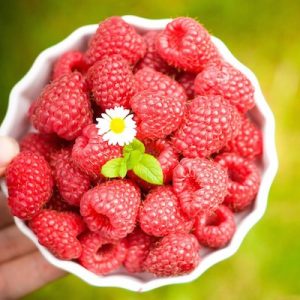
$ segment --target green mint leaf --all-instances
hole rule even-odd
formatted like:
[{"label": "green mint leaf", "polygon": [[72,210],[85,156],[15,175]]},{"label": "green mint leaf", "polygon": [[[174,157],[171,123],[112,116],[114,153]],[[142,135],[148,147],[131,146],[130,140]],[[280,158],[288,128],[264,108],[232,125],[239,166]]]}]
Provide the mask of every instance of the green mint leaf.
[{"label": "green mint leaf", "polygon": [[127,161],[124,159],[123,159],[120,165],[119,171],[119,175],[122,179],[123,178],[126,176],[127,172]]},{"label": "green mint leaf", "polygon": [[112,178],[119,177],[120,175],[120,171],[121,165],[124,159],[122,158],[117,158],[110,160],[103,165],[101,170],[101,174],[106,177],[108,178]]},{"label": "green mint leaf", "polygon": [[124,157],[126,153],[130,153],[135,150],[139,151],[140,153],[144,153],[145,151],[145,147],[143,143],[137,139],[134,139],[130,144],[123,147],[123,155]]},{"label": "green mint leaf", "polygon": [[137,165],[140,161],[142,159],[143,155],[139,150],[133,150],[132,153],[131,151],[127,160],[127,166],[128,170],[129,170],[133,169],[135,165]]},{"label": "green mint leaf", "polygon": [[154,156],[147,154],[143,154],[142,158],[141,159],[138,164],[136,164],[133,168],[133,172],[139,177],[148,182],[152,184],[161,185],[163,184],[163,174],[160,163],[158,161]]}]

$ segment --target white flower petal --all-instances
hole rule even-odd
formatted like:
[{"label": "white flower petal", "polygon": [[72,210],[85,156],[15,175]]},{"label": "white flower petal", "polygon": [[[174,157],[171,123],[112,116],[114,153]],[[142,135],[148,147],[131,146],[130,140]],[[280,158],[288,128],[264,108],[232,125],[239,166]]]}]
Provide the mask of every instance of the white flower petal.
[{"label": "white flower petal", "polygon": [[101,116],[102,118],[110,122],[111,121],[111,117],[105,113],[102,113]]},{"label": "white flower petal", "polygon": [[98,132],[101,135],[109,131],[110,129],[110,122],[104,119],[99,119],[98,122],[99,123],[95,126],[99,129]]}]

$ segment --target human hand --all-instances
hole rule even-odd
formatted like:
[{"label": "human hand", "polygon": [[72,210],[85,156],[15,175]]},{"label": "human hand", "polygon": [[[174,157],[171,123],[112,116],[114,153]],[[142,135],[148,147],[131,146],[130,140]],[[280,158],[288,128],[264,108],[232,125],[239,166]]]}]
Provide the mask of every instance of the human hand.
[{"label": "human hand", "polygon": [[[65,273],[49,264],[37,250],[34,244],[20,232],[14,224],[7,205],[6,200],[2,192],[0,192],[0,300],[11,299],[18,299],[23,296],[64,275]],[[0,137],[0,176],[4,175],[6,167],[13,158],[19,151],[18,145],[15,140],[7,137]]]}]

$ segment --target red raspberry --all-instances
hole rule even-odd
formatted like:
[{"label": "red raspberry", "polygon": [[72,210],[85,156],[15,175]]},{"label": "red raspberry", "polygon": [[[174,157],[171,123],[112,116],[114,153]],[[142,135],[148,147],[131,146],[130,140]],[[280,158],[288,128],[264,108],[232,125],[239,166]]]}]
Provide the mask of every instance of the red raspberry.
[{"label": "red raspberry", "polygon": [[60,259],[69,260],[78,258],[81,255],[82,249],[81,245],[77,237],[80,234],[84,231],[85,227],[84,223],[79,215],[71,212],[60,212],[52,210],[43,210],[29,222],[29,226],[36,235],[40,244],[44,246],[56,256]]},{"label": "red raspberry", "polygon": [[189,99],[193,99],[195,95],[194,88],[194,81],[196,77],[196,74],[193,73],[183,72],[177,76],[177,82],[179,82],[184,89],[188,98]]},{"label": "red raspberry", "polygon": [[165,74],[169,75],[175,73],[175,70],[164,61],[157,52],[156,49],[155,45],[157,36],[159,35],[159,31],[148,31],[143,37],[147,45],[147,51],[144,57],[140,60],[136,66],[136,70],[139,70],[145,68],[143,67],[148,67]]},{"label": "red raspberry", "polygon": [[124,260],[126,253],[126,246],[124,241],[119,241],[106,239],[97,233],[89,232],[80,237],[80,241],[82,246],[82,253],[79,259],[79,263],[87,269],[96,274],[103,275],[107,274],[119,268]]},{"label": "red raspberry", "polygon": [[81,199],[80,208],[81,214],[89,228],[93,232],[97,231],[104,237],[114,239],[119,239],[125,237],[126,235],[134,230],[137,215],[141,199],[140,191],[138,189],[135,184],[128,180],[112,180],[103,183],[85,193]]},{"label": "red raspberry", "polygon": [[76,72],[62,76],[46,86],[37,100],[31,115],[31,120],[34,126],[42,133],[55,133],[62,138],[68,140],[72,140],[81,134],[83,128],[92,122],[92,115],[91,108],[87,93],[84,80],[81,74]]},{"label": "red raspberry", "polygon": [[207,159],[201,158],[189,159],[185,158],[182,159],[173,172],[173,189],[178,196],[180,201],[181,207],[188,216],[193,217],[202,211],[213,211],[222,203],[226,195],[228,182],[228,176],[225,169],[216,163]]},{"label": "red raspberry", "polygon": [[255,124],[250,121],[245,115],[242,119],[241,127],[237,135],[233,140],[229,141],[227,145],[224,150],[226,152],[233,152],[239,155],[252,160],[256,157],[261,156],[262,152],[262,135],[261,130],[257,128]]},{"label": "red raspberry", "polygon": [[71,211],[76,211],[76,210],[75,206],[72,206],[65,202],[64,200],[57,190],[55,189],[51,198],[46,204],[44,208],[46,209],[58,211],[62,212]]},{"label": "red raspberry", "polygon": [[170,22],[157,38],[156,48],[160,56],[169,64],[177,68],[183,69],[183,70],[197,73],[202,70],[205,65],[210,62],[219,60],[220,56],[216,48],[212,42],[209,34],[203,26],[193,19],[185,17],[179,17]]},{"label": "red raspberry", "polygon": [[[162,139],[153,141],[149,140],[144,141],[146,152],[156,157],[159,162],[161,166],[164,178],[164,184],[168,183],[172,180],[173,170],[179,162],[179,157],[172,146],[169,141]],[[138,184],[144,191],[148,191],[155,186],[145,181],[138,177],[132,172],[128,172],[128,176]]]},{"label": "red raspberry", "polygon": [[255,103],[254,98],[254,88],[251,83],[249,79],[242,73],[238,70],[226,62],[220,62],[212,64],[206,68],[200,73],[196,77],[194,84],[196,94],[201,95],[220,95],[229,101],[232,105],[236,106],[239,111],[243,113],[254,107]]},{"label": "red raspberry", "polygon": [[234,217],[234,215],[230,209],[225,206],[221,205],[217,209],[214,213],[210,214],[206,213],[201,213],[196,217],[194,235],[198,238],[199,243],[207,247],[214,248],[221,248],[225,246],[231,239],[235,231],[236,227]]},{"label": "red raspberry", "polygon": [[183,87],[177,82],[168,76],[156,71],[153,69],[146,67],[137,72],[135,75],[135,79],[140,90],[151,90],[160,93],[165,96],[169,96],[179,101],[184,102],[187,100],[187,96],[185,92]]},{"label": "red raspberry", "polygon": [[109,145],[108,142],[103,140],[101,135],[98,134],[98,130],[94,124],[88,126],[83,130],[82,135],[77,138],[73,147],[72,154],[72,158],[75,164],[83,170],[87,174],[92,178],[96,178],[100,176],[100,172],[103,165],[109,160],[122,156],[122,148],[118,145]]},{"label": "red raspberry", "polygon": [[230,207],[233,211],[238,212],[243,210],[249,206],[255,199],[259,187],[260,181],[260,172],[254,163],[233,153],[225,153],[216,157],[215,161],[228,170],[229,179],[227,195],[224,201],[224,204]]},{"label": "red raspberry", "polygon": [[46,160],[49,161],[51,154],[59,149],[62,143],[61,142],[56,136],[52,135],[43,134],[37,133],[28,133],[28,134],[24,136],[20,142],[20,145],[21,151],[29,151],[43,155]]},{"label": "red raspberry", "polygon": [[145,271],[143,269],[143,264],[146,258],[149,253],[151,245],[153,244],[156,239],[146,234],[138,227],[134,231],[125,238],[126,243],[127,247],[127,254],[125,259],[123,263],[128,272],[132,273]]},{"label": "red raspberry", "polygon": [[170,134],[178,128],[182,120],[184,112],[185,106],[184,102],[177,98],[169,96],[165,96],[159,93],[151,91],[143,91],[136,94],[131,100],[132,109],[135,114],[135,119],[137,123],[137,130],[140,138],[143,139],[147,138],[152,139],[156,139],[163,138]]},{"label": "red raspberry", "polygon": [[58,58],[53,67],[52,80],[54,80],[66,74],[69,74],[75,71],[79,71],[80,73],[84,73],[86,72],[88,67],[85,62],[83,53],[79,51],[68,51]]},{"label": "red raspberry", "polygon": [[114,54],[119,54],[131,64],[134,64],[145,55],[146,49],[146,45],[142,37],[136,32],[135,28],[128,24],[119,17],[110,17],[100,23],[98,28],[96,32],[92,37],[89,43],[88,49],[86,53],[86,62],[90,65],[94,64],[96,61],[101,60],[105,56],[110,56]]},{"label": "red raspberry", "polygon": [[194,158],[197,157],[206,157],[221,150],[225,146],[227,142],[233,139],[237,134],[240,127],[240,116],[236,109],[220,96],[200,96],[196,98],[189,104],[187,113],[181,126],[175,134],[173,142],[174,147],[186,157]]},{"label": "red raspberry", "polygon": [[140,225],[143,231],[147,234],[160,237],[165,236],[171,233],[189,232],[192,228],[194,222],[187,218],[182,211],[180,205],[179,200],[176,195],[173,191],[171,186],[161,186],[152,190],[146,197],[141,206],[139,214],[139,219]]},{"label": "red raspberry", "polygon": [[73,164],[71,156],[71,148],[65,148],[53,154],[51,160],[51,164],[53,171],[53,176],[55,180],[56,185],[61,195],[65,201],[71,205],[79,206],[82,195],[89,189],[91,184],[88,176],[81,170]]},{"label": "red raspberry", "polygon": [[89,70],[87,74],[87,81],[92,92],[96,103],[104,110],[118,106],[122,106],[126,108],[130,108],[129,103],[130,98],[136,93],[136,84],[135,79],[128,62],[119,55],[114,55],[109,57],[106,57],[94,64]]},{"label": "red raspberry", "polygon": [[197,267],[200,261],[200,257],[199,252],[200,247],[198,243],[196,238],[191,234],[179,233],[175,233],[167,236],[161,239],[161,241],[156,244],[156,246],[151,249],[144,263],[144,267],[146,271],[153,273],[158,276],[176,276],[184,274],[189,273]]},{"label": "red raspberry", "polygon": [[42,155],[28,151],[24,151],[17,155],[9,165],[6,171],[6,178],[9,196],[7,200],[13,215],[25,220],[29,220],[38,213],[39,213],[43,206],[49,199],[51,197],[53,185],[53,180],[51,174],[51,170],[47,162]]}]

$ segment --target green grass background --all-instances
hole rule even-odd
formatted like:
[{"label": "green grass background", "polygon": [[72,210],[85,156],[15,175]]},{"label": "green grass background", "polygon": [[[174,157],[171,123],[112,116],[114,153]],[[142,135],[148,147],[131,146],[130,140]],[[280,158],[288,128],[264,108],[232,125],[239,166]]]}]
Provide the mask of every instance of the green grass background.
[{"label": "green grass background", "polygon": [[39,299],[157,299],[246,299],[300,299],[300,200],[300,171],[300,125],[299,121],[300,109],[300,72],[300,1],[294,0],[255,0],[250,1],[242,0],[166,0],[128,1],[106,0],[67,1],[33,0],[22,1],[10,0],[0,2],[0,121],[5,114],[9,92],[13,85],[25,74],[40,51],[61,40],[78,27],[87,24],[95,23],[110,15],[133,14],[151,18],[186,16],[196,17],[215,35],[221,38],[238,58],[256,73],[266,97],[275,114],[277,123],[277,147],[280,159],[280,170],[271,191],[268,209],[263,219],[248,235],[237,254],[207,271],[203,276],[192,283],[166,287],[142,294],[138,294],[115,288],[93,288],[73,276],[68,276],[44,287],[24,298],[28,300]]}]

